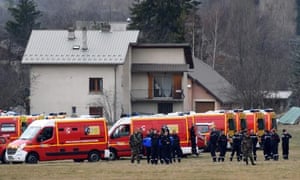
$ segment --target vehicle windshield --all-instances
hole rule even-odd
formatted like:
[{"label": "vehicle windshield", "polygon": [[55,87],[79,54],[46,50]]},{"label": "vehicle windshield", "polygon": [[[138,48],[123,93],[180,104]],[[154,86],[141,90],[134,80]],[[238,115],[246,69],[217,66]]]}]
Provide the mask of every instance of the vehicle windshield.
[{"label": "vehicle windshield", "polygon": [[38,132],[40,131],[41,127],[32,126],[30,127],[29,127],[24,131],[20,137],[20,139],[25,140],[30,140],[35,137]]},{"label": "vehicle windshield", "polygon": [[197,125],[198,132],[197,130],[198,134],[206,133],[210,130],[209,129],[208,125]]}]

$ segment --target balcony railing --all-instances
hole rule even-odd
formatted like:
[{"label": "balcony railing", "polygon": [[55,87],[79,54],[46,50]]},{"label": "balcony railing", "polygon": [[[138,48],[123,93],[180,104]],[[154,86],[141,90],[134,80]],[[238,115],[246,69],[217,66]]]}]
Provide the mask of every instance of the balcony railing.
[{"label": "balcony railing", "polygon": [[173,89],[163,89],[157,90],[159,89],[153,89],[149,91],[148,89],[132,89],[131,92],[131,100],[138,101],[144,100],[157,101],[181,101],[184,99],[184,95],[182,90],[180,89],[173,91]]}]

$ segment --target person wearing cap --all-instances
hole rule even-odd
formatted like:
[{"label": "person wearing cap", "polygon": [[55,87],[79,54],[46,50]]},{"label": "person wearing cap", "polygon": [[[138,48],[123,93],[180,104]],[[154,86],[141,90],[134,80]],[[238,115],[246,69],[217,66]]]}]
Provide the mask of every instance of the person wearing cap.
[{"label": "person wearing cap", "polygon": [[292,137],[286,130],[287,129],[283,129],[282,132],[281,138],[282,142],[282,151],[283,159],[288,160],[289,152],[289,139],[293,138]]},{"label": "person wearing cap", "polygon": [[279,159],[278,150],[278,145],[280,142],[280,138],[278,134],[277,134],[275,129],[272,129],[271,138],[271,148],[272,154],[271,152],[273,160],[277,161]]}]

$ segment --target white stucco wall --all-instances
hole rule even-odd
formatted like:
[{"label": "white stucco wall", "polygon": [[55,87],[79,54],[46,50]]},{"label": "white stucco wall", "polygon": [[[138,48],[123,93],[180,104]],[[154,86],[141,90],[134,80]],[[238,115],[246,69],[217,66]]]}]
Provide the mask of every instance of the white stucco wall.
[{"label": "white stucco wall", "polygon": [[72,106],[76,107],[77,114],[89,114],[89,106],[98,102],[99,95],[91,95],[89,92],[89,77],[103,78],[103,82],[104,90],[113,96],[114,92],[114,66],[80,65],[32,65],[31,72],[31,95],[30,97],[31,113],[43,113],[47,114],[51,112],[66,112],[69,116],[72,112]]},{"label": "white stucco wall", "polygon": [[134,48],[133,51],[132,58],[132,63],[143,63],[168,64],[185,64],[185,61],[184,52],[183,48]]}]

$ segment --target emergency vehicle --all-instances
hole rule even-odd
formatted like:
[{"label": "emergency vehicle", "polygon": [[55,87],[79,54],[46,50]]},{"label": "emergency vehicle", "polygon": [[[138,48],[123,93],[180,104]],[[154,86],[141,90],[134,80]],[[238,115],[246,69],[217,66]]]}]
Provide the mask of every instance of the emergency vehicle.
[{"label": "emergency vehicle", "polygon": [[17,162],[36,163],[39,161],[61,160],[72,159],[76,162],[80,162],[86,160],[90,162],[98,161],[106,155],[109,156],[109,152],[107,148],[107,143],[108,141],[106,120],[103,118],[68,118],[64,119],[54,119],[40,120],[32,122],[18,139],[8,144],[6,154],[6,159],[10,162]]},{"label": "emergency vehicle", "polygon": [[[134,132],[135,129],[140,129],[144,138],[148,129],[155,129],[160,132],[162,127],[167,126],[170,132],[176,131],[180,139],[180,143],[182,150],[183,154],[191,154],[191,147],[189,131],[190,127],[194,124],[192,116],[188,115],[154,115],[152,116],[148,115],[146,116],[124,117],[119,120],[110,128],[109,133],[109,141],[110,159],[114,160],[121,157],[130,156],[131,152],[129,144],[130,135]],[[201,147],[205,146],[204,145],[204,139],[198,139],[197,145]]]},{"label": "emergency vehicle", "polygon": [[23,122],[22,124],[22,120],[20,116],[0,116],[0,136],[8,136],[10,140],[14,140],[18,138],[21,135],[22,131],[22,126],[25,126]]}]

